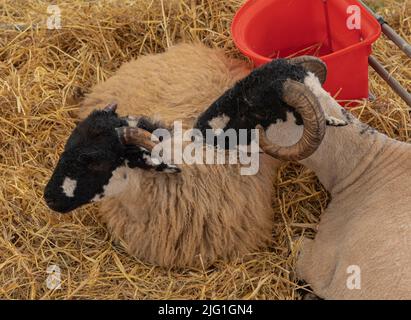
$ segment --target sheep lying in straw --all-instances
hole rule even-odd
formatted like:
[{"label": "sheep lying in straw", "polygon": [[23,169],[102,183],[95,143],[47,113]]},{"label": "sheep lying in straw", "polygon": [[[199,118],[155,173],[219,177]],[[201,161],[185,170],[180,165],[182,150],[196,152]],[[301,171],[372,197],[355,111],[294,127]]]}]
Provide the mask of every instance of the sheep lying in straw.
[{"label": "sheep lying in straw", "polygon": [[[278,145],[291,145],[300,138],[303,129],[294,112],[289,111],[280,123],[269,118],[279,112],[274,109],[279,99],[291,105],[311,101],[311,105],[325,113],[329,123],[340,127],[327,127],[324,138],[318,149],[301,163],[316,172],[320,180],[332,196],[332,200],[321,219],[315,239],[304,239],[297,263],[297,275],[309,283],[319,297],[331,299],[411,299],[411,145],[391,139],[357,120],[340,106],[321,86],[326,74],[326,68],[319,59],[315,67],[302,68],[291,61],[278,60],[254,71],[249,78],[241,82],[200,116],[197,127],[202,130],[210,129],[209,122],[223,116],[228,120],[223,130],[243,128],[251,129],[260,126],[260,148],[277,158],[284,158]],[[302,160],[297,155],[294,160]],[[314,133],[321,137],[322,132]],[[237,108],[229,107],[234,103]]]},{"label": "sheep lying in straw", "polygon": [[[178,167],[151,159],[149,151],[152,147],[150,132],[159,127],[168,128],[174,120],[181,120],[184,127],[191,128],[198,115],[237,81],[250,72],[246,63],[226,58],[222,52],[199,45],[184,44],[172,48],[164,54],[147,56],[123,65],[113,77],[95,87],[82,103],[79,116],[84,119],[75,129],[68,140],[65,149],[45,190],[45,198],[49,207],[60,212],[67,212],[87,203],[103,199],[100,211],[101,218],[116,237],[123,240],[128,251],[141,260],[163,266],[189,266],[208,265],[219,259],[226,260],[245,255],[267,245],[271,238],[273,214],[271,200],[276,163],[272,158],[266,155],[261,155],[258,175],[240,176],[239,165],[182,165]],[[99,111],[91,112],[96,108],[102,108],[109,101],[116,101],[121,115],[137,115],[136,119],[118,116],[113,105]]]}]

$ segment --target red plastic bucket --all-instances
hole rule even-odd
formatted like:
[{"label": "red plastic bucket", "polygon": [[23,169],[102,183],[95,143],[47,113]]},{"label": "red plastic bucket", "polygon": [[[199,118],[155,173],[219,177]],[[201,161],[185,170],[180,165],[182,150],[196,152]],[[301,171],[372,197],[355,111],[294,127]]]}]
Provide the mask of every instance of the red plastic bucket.
[{"label": "red plastic bucket", "polygon": [[[358,1],[352,0],[249,0],[239,9],[234,18],[231,28],[233,39],[239,50],[253,61],[255,66],[259,66],[270,61],[275,58],[282,58],[301,55],[314,55],[319,57],[327,64],[328,70],[327,80],[323,87],[339,100],[352,100],[368,98],[368,58],[371,53],[371,46],[381,34],[381,27],[379,23]],[[355,26],[350,19],[355,12],[360,13],[360,24]],[[347,24],[349,20],[352,24]]]}]

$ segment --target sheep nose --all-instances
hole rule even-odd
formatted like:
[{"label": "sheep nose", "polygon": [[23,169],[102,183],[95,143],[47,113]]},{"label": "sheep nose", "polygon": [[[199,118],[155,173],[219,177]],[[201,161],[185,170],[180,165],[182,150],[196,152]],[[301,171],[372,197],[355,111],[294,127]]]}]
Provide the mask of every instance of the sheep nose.
[{"label": "sheep nose", "polygon": [[51,190],[46,189],[44,193],[44,195],[43,197],[46,203],[50,208],[54,208],[54,207],[56,203],[56,202],[50,191]]},{"label": "sheep nose", "polygon": [[55,204],[55,200],[52,199],[46,196],[45,199],[46,204],[51,208],[53,208]]}]

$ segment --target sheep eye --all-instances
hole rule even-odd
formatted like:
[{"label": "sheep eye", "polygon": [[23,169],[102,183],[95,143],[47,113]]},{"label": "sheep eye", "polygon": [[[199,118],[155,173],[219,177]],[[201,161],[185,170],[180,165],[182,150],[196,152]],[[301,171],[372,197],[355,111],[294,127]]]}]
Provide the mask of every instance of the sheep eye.
[{"label": "sheep eye", "polygon": [[87,169],[88,170],[98,172],[105,172],[111,169],[111,162],[109,161],[104,160],[103,156],[97,153],[92,153],[88,154],[80,154],[77,159],[81,164],[81,165],[86,167]]},{"label": "sheep eye", "polygon": [[92,161],[92,158],[87,154],[80,154],[77,159],[79,162],[87,164],[88,163]]},{"label": "sheep eye", "polygon": [[83,153],[78,156],[77,160],[82,163],[87,165],[94,162],[99,162],[102,157],[100,156],[98,152],[91,152],[89,153]]},{"label": "sheep eye", "polygon": [[110,163],[106,162],[101,162],[99,163],[90,163],[88,166],[89,169],[93,171],[98,171],[103,172],[101,171],[106,171],[110,170],[111,166]]}]

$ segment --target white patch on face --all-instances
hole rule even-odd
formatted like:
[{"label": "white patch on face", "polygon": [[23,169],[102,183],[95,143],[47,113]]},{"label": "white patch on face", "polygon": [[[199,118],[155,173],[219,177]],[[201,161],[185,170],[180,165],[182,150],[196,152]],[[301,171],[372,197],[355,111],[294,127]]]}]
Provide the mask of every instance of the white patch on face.
[{"label": "white patch on face", "polygon": [[[328,92],[324,90],[319,80],[315,74],[309,71],[307,75],[304,80],[304,83],[317,98],[325,113],[326,113],[326,119],[330,119],[339,120],[336,122],[345,121],[340,119],[341,118],[345,119],[345,118],[342,112],[343,109],[338,103]],[[340,123],[342,124],[337,124],[337,126],[341,126],[346,124]]]},{"label": "white patch on face", "polygon": [[280,146],[289,146],[293,145],[299,141],[302,135],[303,131],[303,125],[297,125],[295,115],[291,112],[287,112],[287,121],[277,120],[277,122],[269,126],[266,131],[267,138],[272,142]]},{"label": "white patch on face", "polygon": [[91,198],[91,202],[96,202],[100,201],[103,197],[102,194],[98,194],[94,196],[92,200]]},{"label": "white patch on face", "polygon": [[[98,200],[99,200],[104,197],[109,196],[113,196],[118,194],[124,191],[128,184],[128,180],[129,174],[128,170],[131,170],[125,166],[120,166],[112,172],[112,176],[107,184],[103,187],[104,191],[103,194],[97,195],[99,196]],[[96,195],[93,199],[97,197]]]},{"label": "white patch on face", "polygon": [[230,121],[230,119],[227,115],[223,114],[222,116],[216,117],[209,121],[208,123],[211,128],[215,131],[219,129],[224,129],[229,121]]},{"label": "white patch on face", "polygon": [[74,197],[74,193],[77,185],[77,181],[69,178],[70,177],[66,177],[63,182],[62,186],[61,186],[65,195],[68,197]]},{"label": "white patch on face", "polygon": [[137,127],[139,119],[139,118],[132,116],[128,116],[126,119],[127,122],[129,127]]},{"label": "white patch on face", "polygon": [[314,73],[310,72],[307,73],[309,74],[305,77],[304,82],[304,84],[310,89],[317,98],[324,98],[324,96],[327,96],[328,97],[329,95],[323,88],[318,78]]}]

